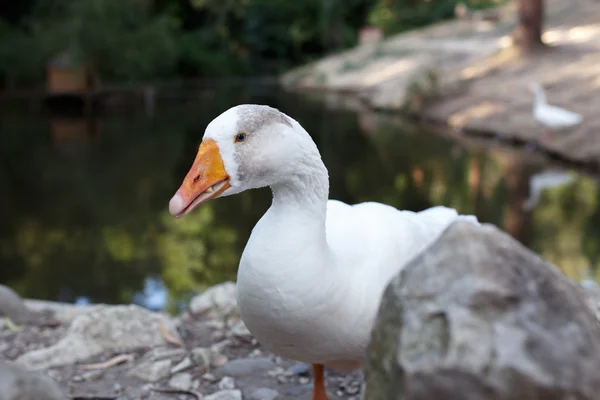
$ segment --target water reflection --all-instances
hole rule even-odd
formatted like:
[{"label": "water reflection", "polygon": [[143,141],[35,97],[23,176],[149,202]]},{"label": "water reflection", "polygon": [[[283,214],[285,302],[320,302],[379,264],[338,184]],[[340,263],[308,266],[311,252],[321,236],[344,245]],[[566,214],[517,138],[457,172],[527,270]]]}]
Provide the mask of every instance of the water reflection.
[{"label": "water reflection", "polygon": [[[442,203],[501,227],[579,280],[590,275],[597,280],[600,257],[600,214],[598,185],[591,179],[573,174],[569,180],[533,195],[538,184],[529,183],[549,166],[525,156],[502,150],[471,149],[426,133],[419,127],[399,124],[391,118],[325,108],[320,103],[276,92],[254,91],[253,97],[240,87],[214,91],[208,102],[180,105],[156,103],[153,117],[135,113],[99,115],[80,119],[23,115],[5,118],[1,124],[0,149],[0,278],[25,296],[72,301],[84,298],[96,302],[135,302],[154,309],[174,308],[194,292],[222,280],[234,278],[240,255],[252,228],[269,205],[270,192],[265,189],[207,203],[182,220],[175,220],[167,212],[168,201],[190,166],[206,124],[226,108],[241,102],[268,103],[292,115],[313,135],[331,175],[331,197],[348,202],[381,201],[403,209],[418,210]],[[533,196],[537,199],[535,208],[522,207]]]},{"label": "water reflection", "polygon": [[168,291],[163,281],[159,277],[150,276],[145,279],[143,290],[135,293],[132,300],[133,303],[154,311],[161,311],[166,308],[168,300]]}]

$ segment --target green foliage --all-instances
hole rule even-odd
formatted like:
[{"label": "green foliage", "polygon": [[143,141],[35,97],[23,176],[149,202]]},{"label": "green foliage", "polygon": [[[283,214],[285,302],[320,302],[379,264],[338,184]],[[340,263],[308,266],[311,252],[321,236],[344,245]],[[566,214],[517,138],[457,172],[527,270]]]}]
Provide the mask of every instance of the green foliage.
[{"label": "green foliage", "polygon": [[46,56],[60,54],[66,52],[73,63],[90,65],[103,77],[110,79],[129,80],[134,78],[143,79],[154,77],[170,70],[177,60],[176,36],[178,32],[178,22],[169,15],[152,15],[151,3],[146,0],[89,0],[83,1],[69,0],[54,3],[54,7],[49,7],[49,3],[38,3],[38,8],[30,22],[31,32],[36,41],[42,44]]},{"label": "green foliage", "polygon": [[135,79],[150,79],[171,72],[178,59],[177,38],[179,34],[178,20],[169,14],[154,15],[151,2],[147,0],[88,0],[84,1],[70,0],[38,0],[29,15],[17,26],[11,26],[0,18],[0,73],[10,86],[38,81],[43,77],[47,63],[57,59],[76,67],[86,65],[103,78],[109,80],[125,81]]},{"label": "green foliage", "polygon": [[4,76],[7,82],[7,87],[23,86],[30,82],[40,80],[43,74],[43,70],[39,67],[44,63],[39,43],[32,38],[24,29],[11,27],[4,20],[0,19],[0,77]]},{"label": "green foliage", "polygon": [[[282,72],[290,67],[317,59],[326,53],[340,51],[356,44],[359,29],[369,23],[380,27],[388,34],[411,29],[454,16],[454,8],[458,0],[306,0],[300,1],[270,0],[29,0],[30,7],[20,19],[11,18],[11,25],[0,18],[0,73],[7,83],[14,86],[42,79],[47,62],[59,56],[74,64],[85,64],[95,70],[103,81],[146,80],[177,75],[198,76],[263,75]],[[472,8],[482,8],[505,0],[472,0],[466,3]]]},{"label": "green foliage", "polygon": [[356,32],[365,21],[368,8],[373,4],[373,0],[311,0],[292,2],[281,0],[191,0],[196,9],[205,13],[205,18],[213,28],[209,32],[227,42],[220,50],[228,52],[250,71],[256,71],[257,68],[277,71],[308,60],[321,55],[325,52],[339,50],[352,45],[356,42]]},{"label": "green foliage", "polygon": [[380,27],[387,34],[393,34],[408,30],[417,28],[446,19],[455,17],[454,10],[457,3],[462,2],[472,9],[489,7],[498,5],[506,1],[504,0],[473,0],[469,1],[451,0],[379,0],[369,15],[369,21],[372,25]]}]

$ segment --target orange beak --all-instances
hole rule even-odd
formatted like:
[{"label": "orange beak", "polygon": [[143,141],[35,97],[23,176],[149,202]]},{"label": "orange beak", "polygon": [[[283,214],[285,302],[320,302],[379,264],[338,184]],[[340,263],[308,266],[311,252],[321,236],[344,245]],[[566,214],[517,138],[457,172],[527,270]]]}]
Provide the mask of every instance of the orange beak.
[{"label": "orange beak", "polygon": [[198,206],[203,203],[218,196],[230,187],[228,174],[226,173],[219,149],[215,141],[211,139],[208,139],[203,141],[191,168],[180,187],[169,203],[169,211],[173,216],[178,218],[189,213]]}]

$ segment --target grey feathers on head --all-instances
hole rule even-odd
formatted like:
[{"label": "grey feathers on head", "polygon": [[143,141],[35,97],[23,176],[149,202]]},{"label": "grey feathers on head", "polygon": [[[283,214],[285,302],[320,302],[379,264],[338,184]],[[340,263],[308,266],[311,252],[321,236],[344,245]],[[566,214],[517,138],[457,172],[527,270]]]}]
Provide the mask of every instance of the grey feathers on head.
[{"label": "grey feathers on head", "polygon": [[259,130],[266,125],[274,123],[281,123],[292,127],[292,124],[288,117],[277,109],[268,106],[248,104],[239,106],[237,111],[239,118],[237,127],[239,132],[244,132],[250,134]]}]

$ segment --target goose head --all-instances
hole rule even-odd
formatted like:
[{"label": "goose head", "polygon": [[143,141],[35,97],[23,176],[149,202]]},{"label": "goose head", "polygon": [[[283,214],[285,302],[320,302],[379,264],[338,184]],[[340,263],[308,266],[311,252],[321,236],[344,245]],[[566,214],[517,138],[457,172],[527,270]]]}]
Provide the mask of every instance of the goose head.
[{"label": "goose head", "polygon": [[212,121],[207,127],[193,164],[176,193],[169,202],[169,211],[174,217],[184,216],[200,205],[210,200],[235,194],[250,189],[276,185],[301,172],[306,158],[319,155],[316,146],[308,134],[295,120],[276,109],[267,106],[246,104],[236,106],[224,112]]}]

